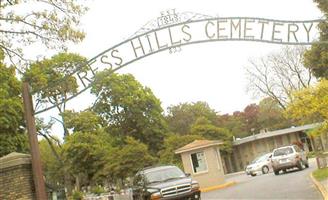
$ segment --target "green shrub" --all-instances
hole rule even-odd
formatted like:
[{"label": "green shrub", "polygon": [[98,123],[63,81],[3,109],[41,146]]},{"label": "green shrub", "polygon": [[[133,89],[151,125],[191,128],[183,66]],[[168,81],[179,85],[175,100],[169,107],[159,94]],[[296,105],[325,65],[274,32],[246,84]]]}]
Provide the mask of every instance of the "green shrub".
[{"label": "green shrub", "polygon": [[319,181],[323,180],[328,179],[328,167],[326,167],[324,168],[315,170],[313,173],[314,178],[315,178]]},{"label": "green shrub", "polygon": [[101,195],[100,194],[105,192],[106,191],[102,188],[104,187],[102,187],[98,185],[99,186],[95,186],[91,188],[91,192],[97,195]]},{"label": "green shrub", "polygon": [[84,196],[83,192],[79,191],[74,191],[71,198],[73,200],[83,200],[83,196]]}]

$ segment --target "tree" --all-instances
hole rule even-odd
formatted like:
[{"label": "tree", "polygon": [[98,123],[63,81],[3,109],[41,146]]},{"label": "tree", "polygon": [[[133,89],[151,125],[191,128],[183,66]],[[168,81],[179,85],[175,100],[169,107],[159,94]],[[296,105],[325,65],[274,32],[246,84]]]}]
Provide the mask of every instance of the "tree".
[{"label": "tree", "polygon": [[121,139],[122,143],[127,140],[124,139],[129,136],[147,145],[152,153],[155,154],[162,148],[162,143],[167,130],[167,126],[163,115],[163,111],[161,107],[160,102],[154,95],[150,89],[141,85],[133,76],[128,74],[122,75],[116,74],[112,74],[109,69],[97,74],[91,90],[92,94],[96,95],[97,99],[92,109],[108,124],[109,132]]},{"label": "tree", "polygon": [[240,138],[245,137],[251,134],[251,132],[247,132],[245,129],[245,122],[243,114],[243,112],[238,111],[234,111],[232,115],[226,114],[218,116],[218,123],[217,123],[219,127],[223,127],[229,130],[235,137]]},{"label": "tree", "polygon": [[258,119],[257,121],[261,128],[261,129],[272,130],[276,130],[289,127],[292,126],[292,121],[284,116],[284,110],[279,106],[277,102],[270,98],[263,98],[259,103],[259,108]]},{"label": "tree", "polygon": [[0,157],[15,151],[18,152],[27,152],[28,148],[27,140],[27,136],[25,132],[25,125],[23,115],[23,106],[21,96],[21,83],[15,76],[15,72],[14,68],[8,68],[4,63],[4,54],[0,48],[0,114]]},{"label": "tree", "polygon": [[59,156],[60,154],[61,149],[60,148],[56,143],[56,141],[52,141],[52,147],[50,146],[48,141],[44,139],[42,139],[39,143],[40,152],[41,156],[41,160],[44,174],[46,183],[48,185],[52,188],[54,189],[58,189],[64,186],[64,182],[63,176],[64,178],[65,171],[63,168],[62,164],[58,159],[53,153],[53,150],[50,148],[55,148],[55,151],[57,151]]},{"label": "tree", "polygon": [[[327,44],[328,38],[328,24],[327,20],[319,23],[320,34],[319,41],[325,42],[327,43],[314,43],[309,50],[306,51],[304,57],[304,65],[310,69],[317,78],[328,78],[328,42]],[[318,6],[320,10],[324,13],[326,19],[328,18],[328,2],[325,0],[314,0],[314,1]]]},{"label": "tree", "polygon": [[158,154],[161,163],[166,164],[172,164],[177,166],[181,168],[183,167],[181,160],[180,155],[175,154],[175,150],[184,146],[196,140],[204,139],[202,136],[198,135],[184,135],[170,134],[169,136],[165,138],[164,143],[164,147]]},{"label": "tree", "polygon": [[[60,53],[53,56],[49,59],[44,59],[44,60],[32,63],[30,67],[24,75],[24,80],[29,82],[32,88],[33,92],[37,94],[37,101],[35,107],[38,107],[40,103],[55,105],[61,115],[66,109],[66,100],[69,95],[73,95],[77,93],[78,85],[76,78],[71,73],[78,69],[84,70],[84,64],[87,59],[77,54],[69,53]],[[62,123],[64,131],[64,136],[67,136],[69,133],[65,126],[64,120]]]},{"label": "tree", "polygon": [[260,110],[259,106],[255,104],[250,104],[246,106],[243,113],[244,123],[245,127],[244,128],[247,133],[251,134],[260,132],[261,128],[261,124],[258,123]]},{"label": "tree", "polygon": [[211,109],[207,103],[205,102],[199,102],[201,101],[194,103],[181,103],[177,105],[174,106],[170,106],[167,110],[168,113],[166,117],[169,127],[170,131],[181,135],[185,135],[190,134],[190,131],[191,127],[199,117],[204,117],[213,123],[216,123],[217,116],[215,110]]},{"label": "tree", "polygon": [[95,112],[88,110],[83,111],[79,112],[76,112],[68,110],[63,113],[62,114],[63,117],[65,122],[68,129],[72,129],[73,132],[91,132],[95,131],[101,127],[102,127],[102,123],[101,119]]},{"label": "tree", "polygon": [[[90,186],[88,185],[95,185],[99,177],[99,172],[108,164],[107,157],[111,155],[112,149],[112,141],[110,137],[107,133],[100,129],[96,130],[98,131],[92,132],[76,132],[68,137],[63,147],[63,153],[66,165],[73,175],[78,180],[76,184],[79,189],[80,185]],[[81,181],[83,177],[85,180]]]},{"label": "tree", "polygon": [[232,133],[228,130],[224,128],[217,127],[210,123],[210,121],[203,117],[197,119],[195,123],[192,125],[191,132],[192,135],[199,135],[204,138],[210,140],[221,140],[224,144],[222,145],[221,150],[226,153],[231,153],[232,149]]},{"label": "tree", "polygon": [[318,84],[312,87],[293,93],[293,101],[288,106],[286,113],[291,117],[304,123],[310,123],[326,121],[328,120],[328,80],[322,79]]},{"label": "tree", "polygon": [[290,100],[293,91],[296,91],[308,87],[315,81],[312,75],[310,70],[306,68],[302,65],[303,56],[305,49],[301,47],[285,47],[278,53],[273,53],[265,57],[263,57],[257,60],[250,60],[250,66],[246,68],[246,70],[248,81],[248,91],[253,93],[255,97],[256,96],[269,97],[275,100],[281,107],[281,108],[285,109],[287,104]]},{"label": "tree", "polygon": [[108,158],[108,163],[105,167],[105,171],[112,175],[113,178],[117,180],[123,181],[125,178],[133,176],[140,170],[148,166],[153,165],[157,160],[149,154],[149,151],[147,146],[131,137],[126,137],[125,142],[127,144],[122,147],[117,147],[113,152]]},{"label": "tree", "polygon": [[276,101],[269,97],[263,99],[257,104],[250,104],[245,107],[243,111],[236,111],[231,115],[227,114],[218,116],[217,126],[224,128],[228,130],[236,137],[240,138],[249,136],[253,134],[257,134],[264,130],[275,130],[292,126],[292,121],[284,116],[284,111]]},{"label": "tree", "polygon": [[315,136],[322,134],[325,138],[326,141],[328,141],[328,79],[322,79],[318,84],[314,86],[295,93],[293,95],[293,103],[289,104],[287,109],[286,114],[290,117],[300,121],[302,123],[314,123],[319,122],[322,124],[318,127],[309,133]]},{"label": "tree", "polygon": [[28,59],[24,55],[25,51],[29,51],[27,47],[33,44],[40,45],[40,44],[48,49],[65,49],[66,42],[70,41],[76,43],[82,41],[85,35],[78,27],[80,24],[80,17],[87,11],[86,7],[76,0],[59,0],[55,1],[51,0],[32,0],[28,1],[14,0],[2,0],[0,3],[0,22],[1,26],[0,31],[0,48],[4,51],[5,55],[9,58],[13,65],[19,66],[21,72],[22,70],[21,66],[27,63]]}]

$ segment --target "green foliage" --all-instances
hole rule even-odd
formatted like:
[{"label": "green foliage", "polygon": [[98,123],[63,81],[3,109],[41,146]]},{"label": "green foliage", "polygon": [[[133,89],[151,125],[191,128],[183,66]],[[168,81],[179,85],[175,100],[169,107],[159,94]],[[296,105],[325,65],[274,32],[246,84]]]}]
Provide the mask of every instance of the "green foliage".
[{"label": "green foliage", "polygon": [[165,138],[164,143],[164,149],[159,152],[158,155],[160,159],[160,162],[164,164],[171,164],[181,167],[179,168],[183,168],[183,167],[180,156],[174,153],[177,149],[182,147],[196,140],[204,139],[202,136],[198,135],[183,135],[181,136],[176,134],[172,134]]},{"label": "green foliage", "polygon": [[[65,101],[69,95],[72,95],[77,93],[78,86],[76,78],[71,74],[78,69],[82,71],[85,69],[86,58],[83,57],[77,54],[69,53],[60,53],[55,55],[49,59],[45,59],[31,64],[30,68],[26,72],[24,75],[24,79],[29,82],[32,88],[33,92],[36,92],[39,100],[43,103],[50,103],[56,106],[60,114],[64,112],[66,108],[66,103]],[[65,121],[63,121],[64,135],[66,137],[69,133],[65,126]],[[58,104],[64,102],[60,105]]]},{"label": "green foliage", "polygon": [[243,112],[237,111],[231,115],[227,114],[219,116],[218,117],[218,125],[227,129],[236,137],[245,137],[253,133],[250,131],[248,132],[245,128],[245,121],[243,116]]},{"label": "green foliage", "polygon": [[[0,4],[0,22],[1,26],[0,35],[0,47],[15,65],[17,60],[21,67],[26,61],[24,57],[25,51],[28,51],[28,48],[23,48],[39,42],[47,49],[65,49],[66,42],[72,42],[77,43],[83,40],[85,34],[78,28],[80,24],[80,17],[85,13],[87,9],[81,2],[74,0],[56,0],[58,1],[46,0],[42,1],[36,0],[23,1],[19,0],[10,1],[3,0]],[[23,8],[24,12],[21,12]]]},{"label": "green foliage", "polygon": [[17,133],[9,134],[0,133],[0,157],[1,157],[10,153],[13,152],[28,153],[29,151],[28,139],[26,134]]},{"label": "green foliage", "polygon": [[136,140],[131,137],[127,137],[125,140],[126,145],[120,147],[116,147],[108,157],[108,162],[105,167],[105,172],[111,175],[114,179],[119,180],[123,180],[128,177],[135,175],[137,172],[145,167],[150,166],[156,163],[156,159],[149,154],[149,151],[146,145]]},{"label": "green foliage", "polygon": [[209,120],[213,123],[215,123],[217,118],[216,116],[216,112],[212,109],[209,106],[206,102],[198,102],[194,103],[182,103],[178,105],[168,107],[168,113],[166,117],[169,127],[170,131],[181,135],[185,135],[190,134],[190,131],[191,127],[199,117],[204,117]]},{"label": "green foliage", "polygon": [[[311,48],[305,53],[304,58],[304,65],[307,67],[313,72],[316,77],[320,78],[328,78],[328,43],[324,43],[320,44],[316,43],[311,46]],[[320,33],[319,41],[323,41],[327,42],[328,40],[328,24],[327,20],[323,22],[322,21],[319,25]],[[328,17],[328,1],[324,0],[314,0],[314,1],[318,6],[321,11],[325,14],[326,20]]]},{"label": "green foliage", "polygon": [[80,191],[76,190],[77,191],[74,191],[71,198],[69,199],[74,200],[83,200],[84,193]]},{"label": "green foliage", "polygon": [[86,176],[86,180],[85,184],[89,185],[95,183],[99,177],[98,178],[98,174],[107,164],[107,158],[112,150],[112,141],[109,135],[100,129],[95,132],[77,132],[67,137],[66,143],[63,146],[63,153],[65,161],[69,169],[76,178],[81,174],[83,174]]},{"label": "green foliage", "polygon": [[126,75],[112,74],[110,70],[104,70],[106,71],[97,74],[91,92],[97,96],[97,100],[94,106],[94,111],[104,119],[109,126],[109,132],[113,133],[116,137],[120,138],[123,143],[126,137],[130,136],[146,144],[151,152],[155,153],[162,148],[162,142],[167,129],[167,126],[163,116],[163,111],[161,107],[160,102],[154,95],[150,89],[141,85],[133,76],[128,74]]},{"label": "green foliage", "polygon": [[316,86],[297,92],[293,93],[293,100],[288,106],[286,113],[291,117],[300,120],[305,123],[315,122],[319,122],[324,120],[328,120],[328,80],[322,79]]},{"label": "green foliage", "polygon": [[224,143],[221,148],[224,152],[229,153],[232,151],[232,133],[228,130],[224,128],[220,128],[213,125],[206,119],[204,118],[199,118],[192,127],[191,130],[191,134],[194,135],[199,135],[204,138],[210,140],[220,140]]},{"label": "green foliage", "polygon": [[[39,145],[43,170],[46,180],[47,184],[51,186],[53,188],[59,188],[63,186],[64,184],[63,178],[65,173],[65,170],[64,170],[62,165],[58,159],[56,157],[52,151],[51,147],[49,145],[48,141],[44,139],[43,138],[40,142],[39,140]],[[60,147],[57,145],[56,141],[52,140],[50,140],[53,146],[55,151],[60,155],[61,151]]]},{"label": "green foliage", "polygon": [[62,115],[64,119],[66,127],[69,129],[73,129],[73,132],[91,132],[97,130],[100,126],[101,128],[101,118],[94,113],[94,112],[87,110],[76,113],[78,112],[70,111],[65,111]]},{"label": "green foliage", "polygon": [[0,157],[5,155],[14,151],[19,152],[27,152],[28,148],[27,137],[24,133],[24,127],[25,125],[23,115],[23,107],[21,95],[21,84],[19,80],[15,77],[15,72],[14,68],[8,68],[3,62],[4,56],[2,51],[0,48],[0,114]]},{"label": "green foliage", "polygon": [[[60,53],[53,56],[49,59],[44,59],[44,60],[33,63],[24,75],[24,79],[29,82],[34,92],[38,92],[41,98],[47,100],[51,103],[55,103],[61,100],[66,97],[70,94],[75,94],[77,91],[78,85],[75,77],[69,75],[78,69],[84,70],[85,66],[86,58],[74,53]],[[64,79],[62,78],[67,77]]]},{"label": "green foliage", "polygon": [[314,179],[315,177],[318,181],[327,180],[328,178],[328,167],[320,169],[318,169],[313,172],[313,173]]},{"label": "green foliage", "polygon": [[328,80],[322,79],[317,85],[295,93],[293,95],[293,100],[288,106],[286,111],[286,115],[297,120],[301,123],[310,123],[321,122],[321,125],[308,133],[314,136],[323,135],[328,141],[328,133],[327,135],[328,129]]},{"label": "green foliage", "polygon": [[291,120],[286,118],[284,115],[284,111],[279,105],[276,101],[271,98],[265,98],[259,102],[259,112],[257,122],[259,125],[260,129],[275,130],[290,127],[292,124]]},{"label": "green foliage", "polygon": [[91,193],[98,195],[100,195],[100,194],[105,192],[104,188],[98,185],[97,186],[93,186],[91,189]]},{"label": "green foliage", "polygon": [[[304,65],[309,68],[310,68],[314,75],[318,78],[322,77],[324,78],[328,78],[328,44],[313,44],[311,47],[311,49],[307,51],[304,55]],[[327,27],[327,31],[328,33],[328,29]]]}]

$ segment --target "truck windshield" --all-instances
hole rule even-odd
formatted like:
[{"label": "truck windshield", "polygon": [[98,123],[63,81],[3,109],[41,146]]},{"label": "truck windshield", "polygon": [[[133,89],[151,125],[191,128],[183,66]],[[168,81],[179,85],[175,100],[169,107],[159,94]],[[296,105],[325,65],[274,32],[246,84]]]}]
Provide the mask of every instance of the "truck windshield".
[{"label": "truck windshield", "polygon": [[147,180],[147,182],[151,183],[158,182],[162,182],[167,180],[179,178],[186,177],[186,175],[179,169],[175,167],[171,167],[173,168],[167,168],[154,171],[149,172],[145,174],[145,176]]}]

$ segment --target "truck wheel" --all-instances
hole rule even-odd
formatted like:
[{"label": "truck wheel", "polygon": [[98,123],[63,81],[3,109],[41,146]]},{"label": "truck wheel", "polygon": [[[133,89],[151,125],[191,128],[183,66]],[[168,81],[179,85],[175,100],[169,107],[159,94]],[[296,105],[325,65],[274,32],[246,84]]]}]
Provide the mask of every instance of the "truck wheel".
[{"label": "truck wheel", "polygon": [[262,169],[262,174],[266,174],[270,171],[269,170],[268,166],[263,166]]},{"label": "truck wheel", "polygon": [[305,161],[305,167],[308,168],[309,168],[309,164],[308,159],[306,163]]},{"label": "truck wheel", "polygon": [[277,175],[279,175],[279,170],[274,170],[274,174]]}]

